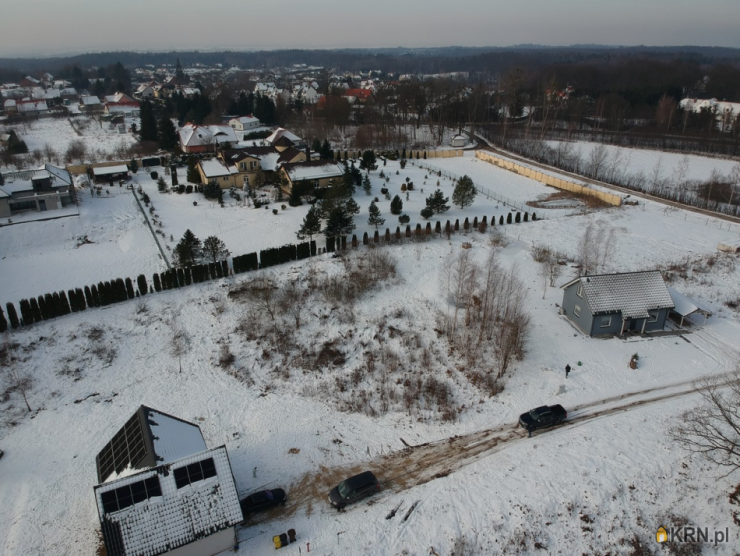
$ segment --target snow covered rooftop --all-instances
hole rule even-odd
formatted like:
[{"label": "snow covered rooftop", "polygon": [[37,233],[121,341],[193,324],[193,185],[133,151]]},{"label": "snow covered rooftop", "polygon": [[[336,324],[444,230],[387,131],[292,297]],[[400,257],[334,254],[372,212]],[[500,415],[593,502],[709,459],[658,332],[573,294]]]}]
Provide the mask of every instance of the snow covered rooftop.
[{"label": "snow covered rooftop", "polygon": [[582,276],[562,286],[563,289],[577,282],[583,285],[584,294],[588,301],[592,314],[600,314],[620,311],[623,317],[634,318],[645,318],[649,316],[648,311],[665,308],[674,308],[674,303],[659,270],[650,271],[590,276]]},{"label": "snow covered rooftop", "polygon": [[81,104],[89,106],[92,105],[100,105],[101,103],[99,98],[95,96],[82,96],[80,99]]},{"label": "snow covered rooftop", "polygon": [[284,166],[292,182],[304,180],[311,180],[341,177],[344,173],[343,169],[338,163],[327,161],[313,161],[311,162],[301,162],[293,164],[288,164]]},{"label": "snow covered rooftop", "polygon": [[[243,522],[243,517],[226,448],[222,446],[209,450],[205,450],[130,476],[96,486],[95,496],[108,556],[146,555],[151,556],[162,554]],[[169,429],[171,422],[158,432],[177,436],[177,432]]]},{"label": "snow covered rooftop", "polygon": [[117,165],[115,166],[103,167],[99,167],[93,168],[93,174],[96,176],[102,176],[115,174],[128,172],[128,167],[125,165]]},{"label": "snow covered rooftop", "polygon": [[244,125],[252,125],[260,123],[259,119],[253,116],[243,116],[238,118],[234,118],[228,123],[236,122],[240,123]]},{"label": "snow covered rooftop", "polygon": [[96,458],[98,479],[102,484],[112,477],[116,477],[127,469],[142,469],[177,460],[184,457],[208,449],[197,425],[142,405],[136,412],[106,445]]},{"label": "snow covered rooftop", "polygon": [[210,145],[216,143],[236,143],[238,139],[232,127],[228,125],[215,125],[201,126],[193,124],[185,124],[178,132],[180,139],[181,145],[190,147],[197,146]]},{"label": "snow covered rooftop", "polygon": [[280,139],[285,138],[292,142],[297,144],[302,142],[302,139],[297,136],[291,132],[283,128],[279,128],[265,139],[266,142],[273,145],[277,143]]},{"label": "snow covered rooftop", "polygon": [[207,179],[231,175],[233,172],[228,168],[218,159],[212,158],[214,159],[202,160],[198,163]]}]

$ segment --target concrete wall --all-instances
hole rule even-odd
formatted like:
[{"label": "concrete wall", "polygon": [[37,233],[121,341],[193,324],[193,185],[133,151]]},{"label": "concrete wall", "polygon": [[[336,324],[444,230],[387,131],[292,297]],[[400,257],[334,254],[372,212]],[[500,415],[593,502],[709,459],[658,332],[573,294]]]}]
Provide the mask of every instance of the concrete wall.
[{"label": "concrete wall", "polygon": [[537,171],[498,157],[484,151],[476,151],[476,157],[482,160],[535,180],[552,187],[582,195],[593,197],[613,206],[621,206],[622,200],[619,196],[601,191],[596,190]]},{"label": "concrete wall", "polygon": [[11,215],[11,211],[8,203],[9,199],[7,198],[2,198],[4,199],[0,199],[0,217],[4,218],[12,216]]}]

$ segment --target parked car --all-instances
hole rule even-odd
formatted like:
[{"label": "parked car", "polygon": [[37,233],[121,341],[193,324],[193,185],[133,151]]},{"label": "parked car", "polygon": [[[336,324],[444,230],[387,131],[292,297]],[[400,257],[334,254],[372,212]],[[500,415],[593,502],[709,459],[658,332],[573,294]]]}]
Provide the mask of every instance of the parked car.
[{"label": "parked car", "polygon": [[380,489],[378,481],[374,474],[370,471],[366,471],[341,482],[337,487],[330,491],[329,496],[330,503],[340,511],[347,505],[379,492]]},{"label": "parked car", "polygon": [[560,423],[567,418],[567,412],[560,404],[551,406],[541,406],[521,415],[519,419],[519,425],[526,429],[530,428],[535,429],[542,428],[555,425]]},{"label": "parked car", "polygon": [[285,505],[287,498],[285,491],[280,488],[260,491],[251,494],[240,500],[242,511],[245,518],[251,513],[260,511],[272,508],[278,505]]}]

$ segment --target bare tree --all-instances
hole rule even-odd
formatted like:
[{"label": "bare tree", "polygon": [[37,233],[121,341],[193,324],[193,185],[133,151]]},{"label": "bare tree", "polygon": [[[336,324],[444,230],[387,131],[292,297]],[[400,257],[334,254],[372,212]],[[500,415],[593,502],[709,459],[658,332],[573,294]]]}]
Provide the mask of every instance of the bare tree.
[{"label": "bare tree", "polygon": [[449,264],[445,265],[443,280],[446,287],[446,294],[448,303],[452,304],[454,308],[453,314],[451,318],[448,317],[448,333],[451,338],[455,338],[458,320],[459,309],[468,305],[468,297],[472,296],[474,282],[476,274],[475,266],[470,257],[470,251],[464,248],[457,256],[453,256]]},{"label": "bare tree", "polygon": [[10,334],[5,332],[2,346],[0,349],[0,367],[5,370],[4,374],[8,383],[8,391],[16,391],[21,394],[28,411],[33,412],[28,400],[28,392],[32,385],[32,381],[30,377],[23,375],[18,371],[14,354],[15,350],[19,347],[18,343],[11,340]]},{"label": "bare tree", "polygon": [[598,274],[604,267],[613,249],[615,242],[615,230],[609,226],[605,224],[596,227],[593,222],[589,222],[585,229],[581,238],[578,244],[578,257],[581,275],[590,274]]},{"label": "bare tree", "polygon": [[726,476],[740,469],[740,366],[738,366],[729,380],[725,377],[711,377],[700,380],[697,385],[697,390],[705,402],[684,414],[679,425],[671,429],[671,435],[674,440],[690,452],[700,454],[719,467],[728,470]]},{"label": "bare tree", "polygon": [[296,329],[299,329],[301,324],[301,317],[303,310],[303,296],[297,282],[290,282],[284,286],[279,299],[279,306],[282,313],[290,315],[294,321]]},{"label": "bare tree", "polygon": [[593,148],[589,154],[587,172],[590,177],[594,179],[599,179],[604,169],[604,167],[608,159],[608,150],[605,144],[599,144]]}]

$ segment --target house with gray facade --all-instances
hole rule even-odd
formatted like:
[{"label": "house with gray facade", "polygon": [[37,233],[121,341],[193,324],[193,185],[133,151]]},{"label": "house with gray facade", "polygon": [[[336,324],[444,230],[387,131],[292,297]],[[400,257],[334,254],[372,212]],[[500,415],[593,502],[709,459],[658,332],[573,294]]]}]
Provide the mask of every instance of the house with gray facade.
[{"label": "house with gray facade", "polygon": [[660,271],[650,271],[586,276],[581,276],[561,286],[563,292],[562,312],[572,323],[589,336],[622,335],[632,333],[643,333],[662,330],[669,313],[674,307],[674,303]]},{"label": "house with gray facade", "polygon": [[0,176],[0,217],[9,217],[15,214],[26,211],[43,211],[60,209],[75,202],[75,192],[71,175],[67,170],[46,163],[43,167],[33,170],[27,170],[11,172],[3,172]]}]

